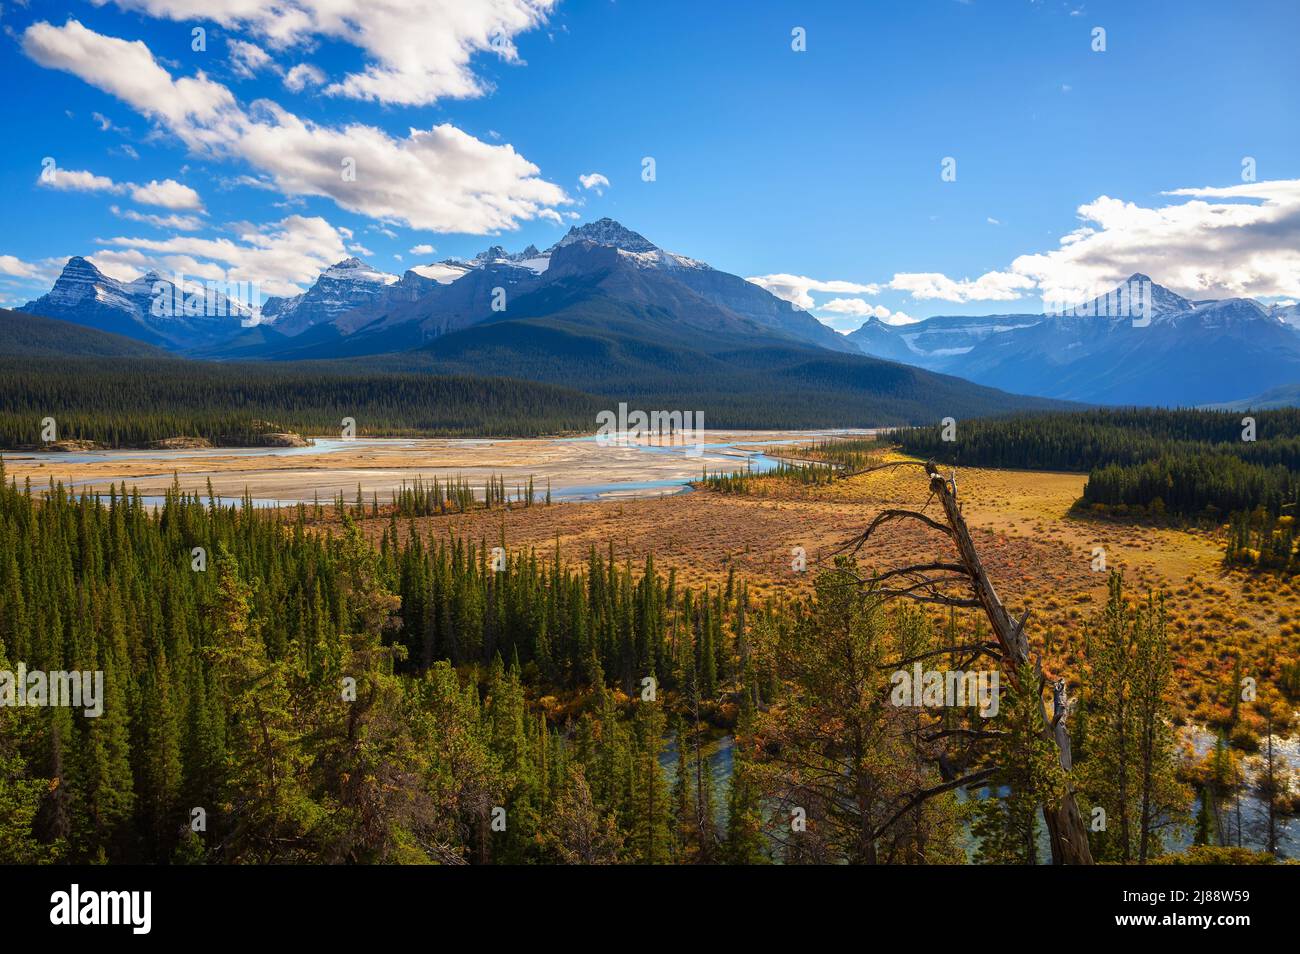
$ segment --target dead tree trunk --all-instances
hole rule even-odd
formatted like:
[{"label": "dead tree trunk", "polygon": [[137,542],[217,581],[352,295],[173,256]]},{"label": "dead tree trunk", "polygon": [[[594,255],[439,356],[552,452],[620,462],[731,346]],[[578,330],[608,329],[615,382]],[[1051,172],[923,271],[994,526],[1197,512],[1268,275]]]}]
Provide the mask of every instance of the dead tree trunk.
[{"label": "dead tree trunk", "polygon": [[[879,527],[893,521],[914,520],[949,537],[959,554],[959,562],[928,562],[892,569],[858,582],[872,586],[881,598],[907,598],[918,602],[983,610],[990,622],[997,646],[964,647],[997,656],[1006,669],[1006,675],[1018,689],[1021,666],[1031,666],[1038,693],[1043,737],[1054,744],[1062,770],[1071,771],[1072,755],[1066,720],[1068,705],[1063,679],[1053,685],[1053,712],[1049,718],[1041,700],[1045,679],[1039,660],[1030,658],[1029,643],[1023,632],[1028,614],[1018,622],[1013,619],[997,595],[976,550],[958,504],[954,476],[951,481],[941,476],[935,463],[909,460],[883,464],[845,475],[841,478],[897,467],[923,467],[927,473],[932,497],[939,498],[947,520],[943,523],[916,510],[888,509],[880,512],[856,539],[855,554]],[[1068,776],[1064,796],[1056,803],[1043,805],[1044,819],[1049,831],[1054,864],[1093,864],[1086,829]],[[955,595],[952,586],[970,587],[971,595]]]},{"label": "dead tree trunk", "polygon": [[[1017,623],[1012,618],[997,595],[973,543],[956,498],[955,487],[940,475],[934,462],[927,462],[926,471],[930,478],[930,489],[941,502],[962,562],[969,575],[976,599],[987,616],[1008,666],[1008,677],[1018,685],[1019,669],[1022,664],[1031,664],[1041,686],[1044,680],[1040,662],[1030,660],[1029,645],[1023,631],[1028,614]],[[1066,794],[1057,804],[1043,804],[1044,819],[1049,831],[1053,861],[1058,864],[1093,864],[1085,826],[1077,805],[1072,785],[1067,782]],[[1040,703],[1043,719],[1043,735],[1057,745],[1061,767],[1068,773],[1073,764],[1066,722],[1066,705],[1064,684],[1062,680],[1054,686],[1054,711],[1050,719]]]}]

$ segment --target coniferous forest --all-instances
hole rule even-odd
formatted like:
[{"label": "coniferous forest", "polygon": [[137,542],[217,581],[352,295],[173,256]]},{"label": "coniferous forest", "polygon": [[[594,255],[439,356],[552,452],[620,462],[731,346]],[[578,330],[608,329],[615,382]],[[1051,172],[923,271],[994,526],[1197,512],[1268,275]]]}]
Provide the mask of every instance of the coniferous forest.
[{"label": "coniferous forest", "polygon": [[890,435],[905,451],[949,464],[1041,470],[1088,471],[1088,478],[1077,506],[1090,512],[1146,521],[1176,521],[1207,526],[1229,525],[1226,562],[1270,569],[1292,569],[1297,563],[1291,528],[1300,495],[1300,410],[1288,409],[1244,413],[1204,410],[1127,409],[959,421],[945,441],[943,424],[897,431]]},{"label": "coniferous forest", "polygon": [[603,402],[573,389],[504,378],[418,374],[377,374],[325,365],[229,365],[143,358],[0,359],[0,448],[41,446],[42,420],[53,417],[60,440],[87,440],[111,447],[130,447],[175,437],[196,437],[227,446],[255,443],[266,430],[286,430],[304,434],[339,434],[343,417],[354,418],[358,435],[410,436],[425,435],[531,436],[588,429]]},{"label": "coniferous forest", "polygon": [[[1045,860],[1038,806],[1064,784],[1053,752],[1033,728],[1042,695],[1004,685],[1000,711],[988,720],[971,708],[890,706],[890,671],[915,659],[940,658],[957,667],[964,646],[988,639],[979,618],[881,603],[846,557],[823,568],[808,599],[752,602],[744,579],[691,590],[647,560],[636,567],[593,549],[582,567],[564,566],[556,553],[512,550],[508,541],[422,533],[392,507],[376,517],[359,504],[265,512],[172,492],[158,509],[130,496],[74,497],[58,486],[40,496],[9,481],[0,494],[0,668],[104,671],[104,706],[97,719],[65,707],[0,707],[0,862],[865,863],[1029,863]],[[1115,575],[1109,602],[1096,618],[1075,753],[1080,798],[1124,823],[1096,834],[1092,852],[1101,860],[1150,861],[1164,854],[1171,832],[1191,826],[1192,794],[1177,778],[1168,718],[1170,654],[1159,600],[1131,600]],[[724,731],[734,737],[730,777],[718,784],[709,768],[710,750]]]}]

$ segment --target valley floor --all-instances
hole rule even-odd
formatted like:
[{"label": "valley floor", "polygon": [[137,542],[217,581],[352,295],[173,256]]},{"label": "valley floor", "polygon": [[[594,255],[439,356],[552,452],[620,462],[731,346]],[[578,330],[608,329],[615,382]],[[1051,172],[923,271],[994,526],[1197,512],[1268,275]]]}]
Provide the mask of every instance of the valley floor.
[{"label": "valley floor", "polygon": [[83,490],[106,492],[110,484],[123,484],[147,497],[163,495],[176,475],[184,492],[206,494],[208,480],[219,497],[238,499],[246,492],[266,502],[329,501],[341,492],[352,503],[359,485],[367,500],[377,493],[382,504],[406,481],[466,477],[480,490],[488,476],[503,478],[510,493],[533,478],[537,494],[544,495],[548,482],[556,495],[567,499],[657,495],[676,492],[705,469],[715,473],[745,468],[747,458],[776,447],[820,438],[833,432],[785,431],[707,431],[701,448],[664,438],[625,446],[598,443],[595,437],[520,439],[355,439],[319,438],[307,448],[105,451],[85,453],[15,452],[4,455],[6,474],[42,488],[52,480]]},{"label": "valley floor", "polygon": [[[800,432],[709,432],[702,456],[687,455],[681,447],[602,447],[594,439],[319,441],[311,448],[9,455],[4,460],[6,475],[42,489],[53,478],[87,491],[123,481],[146,497],[162,495],[175,478],[186,491],[206,494],[207,481],[228,501],[248,492],[265,502],[330,501],[339,493],[351,505],[359,484],[368,506],[375,493],[382,508],[404,480],[463,475],[479,488],[489,475],[503,477],[509,494],[532,478],[539,498],[550,483],[557,503],[416,519],[420,528],[495,541],[504,533],[509,549],[534,547],[549,554],[558,541],[565,561],[583,562],[591,546],[639,564],[651,553],[660,571],[675,569],[684,584],[722,581],[733,568],[758,600],[805,592],[815,571],[885,506],[922,507],[927,501],[923,476],[911,468],[864,475],[818,487],[761,479],[749,495],[682,489],[705,468],[712,472],[744,469],[747,459],[772,467],[772,455],[791,452],[798,443],[826,436]],[[1261,684],[1278,677],[1273,668],[1300,643],[1300,590],[1285,579],[1223,568],[1222,541],[1216,532],[1134,525],[1080,515],[1070,509],[1082,492],[1086,475],[963,468],[957,474],[959,496],[983,559],[1003,599],[1018,612],[1031,611],[1028,630],[1054,671],[1078,672],[1085,622],[1105,599],[1107,574],[1100,569],[1096,547],[1104,549],[1105,569],[1122,569],[1131,600],[1162,590],[1168,602],[1178,678],[1178,713],[1189,722],[1206,725],[1223,719],[1230,698],[1236,654]],[[926,528],[897,522],[858,555],[864,564],[884,568],[943,554],[943,541]],[[795,547],[807,553],[808,573],[791,570]],[[367,520],[367,530],[377,536],[388,520]]]},{"label": "valley floor", "polygon": [[[1193,724],[1214,722],[1225,714],[1238,650],[1261,683],[1271,678],[1275,658],[1300,638],[1300,592],[1287,581],[1222,568],[1222,541],[1208,531],[1135,526],[1075,515],[1070,508],[1081,493],[1086,475],[962,469],[957,479],[965,514],[986,567],[1003,599],[1019,613],[1029,607],[1031,638],[1045,649],[1050,669],[1069,676],[1079,670],[1084,621],[1106,600],[1107,573],[1094,570],[1095,547],[1104,548],[1106,569],[1122,569],[1130,600],[1144,598],[1150,590],[1167,594],[1178,690],[1177,712]],[[503,533],[509,550],[535,548],[548,557],[558,543],[565,562],[582,563],[593,545],[603,555],[612,544],[616,558],[638,565],[651,553],[660,572],[676,569],[680,581],[694,586],[724,581],[731,569],[749,584],[752,599],[788,596],[810,590],[813,574],[886,506],[923,507],[926,487],[918,471],[903,469],[856,477],[825,487],[802,487],[775,480],[758,483],[769,495],[731,495],[704,490],[662,498],[578,503],[420,518],[413,522],[423,532],[469,536],[495,545]],[[943,541],[931,530],[895,523],[858,554],[863,565],[881,569],[943,555]],[[791,569],[793,548],[805,549],[809,571],[798,574]],[[385,518],[367,521],[368,531],[377,537],[389,523]]]}]

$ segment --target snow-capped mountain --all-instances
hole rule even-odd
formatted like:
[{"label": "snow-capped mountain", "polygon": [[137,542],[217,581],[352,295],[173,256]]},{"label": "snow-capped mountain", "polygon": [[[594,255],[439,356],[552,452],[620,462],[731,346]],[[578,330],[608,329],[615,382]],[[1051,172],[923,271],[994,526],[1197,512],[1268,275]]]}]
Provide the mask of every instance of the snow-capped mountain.
[{"label": "snow-capped mountain", "polygon": [[891,324],[870,316],[860,328],[845,337],[864,353],[905,363],[923,366],[942,363],[969,352],[988,337],[1037,324],[1043,320],[1042,314],[1001,314],[986,316],[941,316],[901,325]]},{"label": "snow-capped mountain", "polygon": [[289,298],[273,297],[267,299],[262,308],[262,322],[271,322],[278,333],[291,336],[299,334],[314,326],[332,321],[350,310],[368,305],[400,280],[398,276],[384,272],[355,257],[350,257],[326,269],[307,292]]},{"label": "snow-capped mountain", "polygon": [[[571,228],[566,235],[544,252],[531,245],[514,254],[497,244],[468,259],[450,259],[409,270],[403,278],[356,305],[328,318],[320,314],[310,321],[297,321],[296,311],[301,305],[268,302],[262,313],[274,317],[274,330],[293,338],[310,329],[328,327],[350,341],[338,346],[348,353],[368,353],[416,346],[431,338],[497,317],[491,306],[493,291],[502,288],[512,303],[529,292],[561,283],[598,285],[614,297],[675,310],[686,325],[703,319],[706,326],[721,327],[736,319],[753,334],[769,333],[837,351],[855,353],[857,348],[809,314],[744,279],[656,246],[648,238],[608,218]],[[322,354],[335,347],[322,330],[290,350],[310,348]],[[286,307],[294,320],[281,320]]]},{"label": "snow-capped mountain", "polygon": [[1269,314],[1273,317],[1292,327],[1300,329],[1300,303],[1292,302],[1288,304],[1276,304],[1270,307]]},{"label": "snow-capped mountain", "polygon": [[567,234],[542,254],[548,259],[557,250],[581,241],[615,248],[638,266],[650,268],[681,268],[706,269],[710,266],[688,257],[669,252],[655,245],[643,236],[612,219],[607,217],[579,226],[571,227]]},{"label": "snow-capped mountain", "polygon": [[153,271],[129,282],[123,282],[106,275],[84,257],[72,256],[48,294],[25,304],[21,310],[30,314],[61,319],[171,348],[182,348],[237,333],[242,323],[251,319],[254,313],[245,302],[228,297],[218,286],[184,282],[181,286]]},{"label": "snow-capped mountain", "polygon": [[951,374],[1014,392],[1106,404],[1196,405],[1235,400],[1274,387],[1300,381],[1300,331],[1286,322],[1285,310],[1267,309],[1252,299],[1191,301],[1137,273],[1105,295],[1045,314],[939,317],[895,327],[872,319],[847,337],[865,353]]},{"label": "snow-capped mountain", "polygon": [[415,347],[434,337],[501,317],[497,289],[506,291],[512,317],[521,298],[546,289],[548,295],[523,302],[534,313],[552,308],[562,295],[583,287],[614,300],[656,309],[655,318],[674,315],[683,331],[758,340],[769,337],[856,355],[857,347],[804,311],[740,277],[664,249],[610,218],[575,226],[544,252],[532,244],[514,253],[496,244],[468,259],[450,259],[413,266],[399,277],[352,256],[323,271],[309,289],[291,297],[272,297],[263,302],[252,330],[233,322],[194,328],[177,321],[160,330],[146,315],[150,275],[130,286],[106,278],[85,259],[74,259],[51,293],[28,306],[28,310],[121,333],[176,350],[214,357],[328,357],[337,354],[375,354]]},{"label": "snow-capped mountain", "polygon": [[640,234],[609,218],[602,219],[571,228],[567,234],[544,253],[550,259],[560,250],[576,245],[586,244],[617,249],[621,262],[639,269],[665,272],[665,277],[682,285],[709,303],[750,320],[777,333],[837,351],[857,350],[841,336],[806,312],[738,276],[715,269],[704,262],[662,249]]},{"label": "snow-capped mountain", "polygon": [[498,244],[477,254],[471,259],[463,261],[452,259],[445,264],[462,264],[466,267],[471,268],[494,264],[499,265],[512,265],[527,269],[537,274],[545,271],[549,265],[550,251],[544,253],[539,251],[535,245],[530,244],[520,252],[511,254]]}]

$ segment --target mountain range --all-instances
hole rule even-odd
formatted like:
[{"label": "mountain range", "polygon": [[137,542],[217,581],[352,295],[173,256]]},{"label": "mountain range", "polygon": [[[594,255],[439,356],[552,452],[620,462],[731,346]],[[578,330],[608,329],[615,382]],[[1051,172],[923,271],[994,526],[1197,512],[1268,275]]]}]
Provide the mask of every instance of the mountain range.
[{"label": "mountain range", "polygon": [[181,287],[153,270],[128,283],[104,275],[87,258],[72,256],[49,293],[21,307],[24,313],[59,319],[135,339],[175,351],[183,351],[228,337],[255,315],[244,302],[232,299],[206,285],[191,284]]},{"label": "mountain range", "polygon": [[[185,318],[170,326],[149,307],[145,278],[127,286],[99,273],[84,259],[72,260],[50,293],[24,307],[50,326],[41,333],[42,353],[62,334],[67,355],[103,353],[105,342],[72,331],[85,325],[165,347],[174,355],[243,375],[251,359],[268,366],[310,361],[311,373],[355,375],[488,375],[578,388],[609,406],[625,399],[645,408],[702,410],[713,427],[803,427],[917,423],[953,414],[970,416],[1066,407],[1060,402],[1013,395],[952,377],[862,355],[845,337],[751,282],[665,250],[609,219],[576,227],[545,252],[531,247],[512,254],[496,246],[470,259],[450,260],[412,268],[399,278],[352,258],[329,268],[302,295],[267,300],[256,323],[242,318]],[[0,357],[21,346],[0,341]],[[17,315],[10,323],[23,337],[26,327]]]},{"label": "mountain range", "polygon": [[[1060,314],[1031,313],[934,317],[903,326],[870,319],[848,336],[833,331],[809,313],[738,276],[662,248],[610,218],[574,227],[550,248],[509,252],[498,244],[469,259],[450,259],[413,267],[399,277],[352,257],[329,267],[304,293],[267,299],[256,316],[240,304],[199,288],[182,290],[153,272],[131,282],[112,280],[82,256],[70,259],[50,292],[21,310],[118,334],[192,358],[228,361],[340,360],[374,368],[497,375],[566,384],[580,381],[596,392],[723,394],[727,387],[750,388],[753,375],[769,375],[774,385],[823,380],[827,388],[853,393],[867,367],[880,378],[891,377],[878,362],[894,362],[1018,394],[1097,404],[1199,405],[1234,401],[1300,381],[1300,313],[1295,305],[1269,309],[1248,298],[1192,302],[1136,273],[1123,287],[1144,286],[1150,299],[1149,322],[1108,317],[1106,295]],[[195,307],[158,311],[158,295],[187,299]],[[985,394],[971,406],[1000,405]]]},{"label": "mountain range", "polygon": [[[1190,301],[1137,272],[1111,293],[1054,314],[1002,314],[978,317],[937,316],[906,325],[889,325],[873,317],[847,336],[863,353],[947,373],[1006,390],[1095,404],[1188,406],[1237,401],[1261,392],[1300,381],[1300,318],[1295,305],[1269,308],[1250,298]],[[1131,307],[1123,317],[1115,315],[1120,289],[1148,288],[1149,309],[1142,313]]]}]

